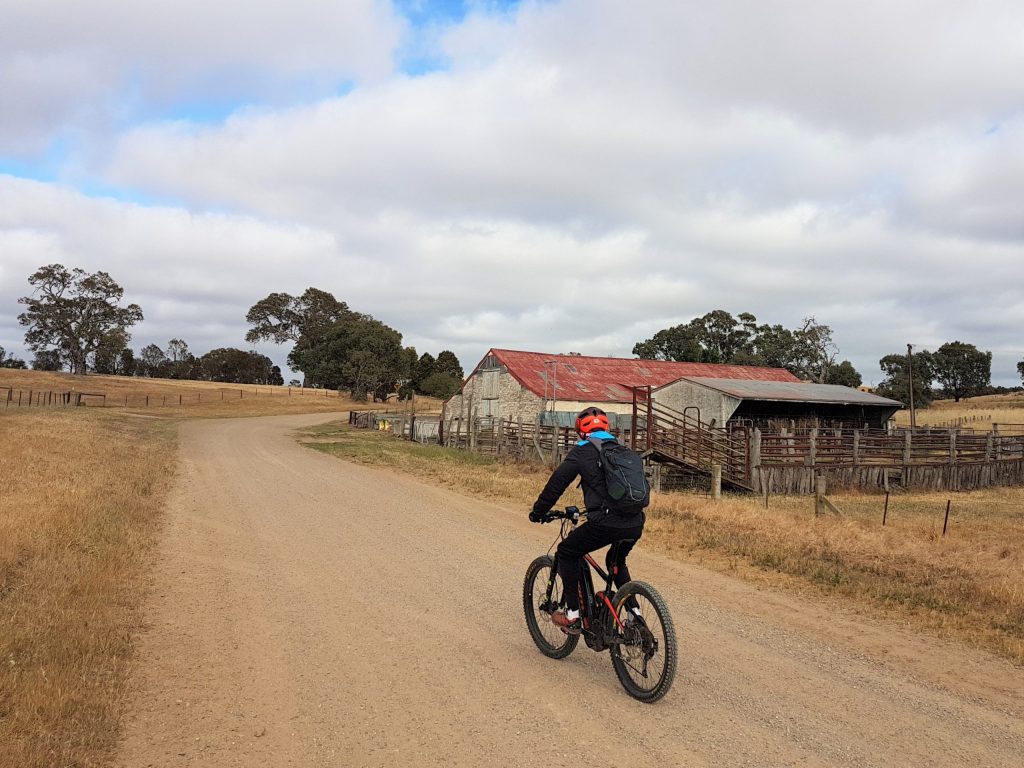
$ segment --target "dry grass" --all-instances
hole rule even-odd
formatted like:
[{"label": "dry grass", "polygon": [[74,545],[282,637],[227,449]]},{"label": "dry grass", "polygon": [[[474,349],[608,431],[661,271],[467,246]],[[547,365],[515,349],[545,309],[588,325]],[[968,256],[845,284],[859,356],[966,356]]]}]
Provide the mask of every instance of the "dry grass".
[{"label": "dry grass", "polygon": [[[1024,489],[993,489],[952,495],[914,494],[891,496],[886,527],[881,526],[884,496],[849,493],[830,497],[846,514],[842,517],[814,518],[811,497],[772,497],[768,511],[760,499],[729,495],[720,503],[696,494],[654,494],[644,542],[671,556],[700,563],[755,581],[855,602],[863,608],[998,652],[1018,663],[1024,663]],[[305,439],[314,447],[350,460],[391,466],[457,490],[520,505],[526,513],[547,477],[547,468],[396,440],[387,435],[335,425],[311,430]],[[946,499],[953,500],[948,534],[941,536]],[[580,503],[577,489],[561,503]]]},{"label": "dry grass", "polygon": [[[958,637],[1024,664],[1024,489],[1014,488],[954,494],[904,494],[890,497],[886,526],[882,527],[884,496],[850,493],[830,497],[845,515],[814,518],[812,497],[775,497],[767,510],[752,498],[728,497],[719,504],[700,496],[664,493],[655,500],[648,531],[663,549],[751,578],[855,600],[882,614],[888,614],[946,636]],[[952,500],[948,533],[942,536],[946,500]]]},{"label": "dry grass", "polygon": [[[129,413],[195,417],[199,418],[329,412],[368,409],[386,410],[384,404],[358,403],[339,395],[336,391],[248,385],[233,385],[214,382],[186,381],[98,375],[78,376],[62,373],[0,369],[0,411],[14,412],[26,409],[6,407],[6,388],[10,387],[24,392],[22,401],[27,403],[28,391],[71,391],[105,394],[108,409],[118,408]],[[422,397],[422,408],[434,407],[435,401]],[[101,400],[88,398],[84,401],[90,406],[100,405]],[[401,409],[405,404],[390,403],[390,410]]]},{"label": "dry grass", "polygon": [[[952,400],[935,401],[929,408],[916,410],[916,419],[918,426],[960,427],[984,431],[989,431],[994,423],[1000,424],[1000,432],[1017,434],[1024,433],[1024,392],[963,399],[958,403]],[[896,423],[901,426],[907,426],[910,422],[909,410],[898,411],[895,417]]]},{"label": "dry grass", "polygon": [[118,735],[119,707],[148,554],[174,459],[174,424],[163,420],[130,419],[97,409],[16,411],[0,417],[0,732],[0,764],[23,767],[108,765]]}]

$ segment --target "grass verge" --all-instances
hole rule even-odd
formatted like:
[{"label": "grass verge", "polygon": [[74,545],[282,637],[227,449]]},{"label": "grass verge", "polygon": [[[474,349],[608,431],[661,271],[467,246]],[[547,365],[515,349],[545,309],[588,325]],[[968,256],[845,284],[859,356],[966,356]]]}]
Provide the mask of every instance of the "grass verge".
[{"label": "grass verge", "polygon": [[[831,497],[845,515],[815,518],[811,497],[772,497],[766,510],[761,499],[730,495],[717,503],[702,495],[683,493],[654,494],[649,512],[644,544],[676,558],[698,563],[751,580],[846,601],[883,616],[999,653],[1019,664],[1024,664],[1024,489],[993,489],[961,494],[905,494],[891,497],[886,524],[882,526],[884,497],[868,494],[844,494]],[[303,439],[312,447],[350,461],[390,466],[453,489],[522,506],[524,514],[546,480],[548,468],[397,440],[390,435],[333,424],[306,431]],[[953,499],[947,535],[942,536],[946,498]],[[579,503],[578,489],[562,503]]]},{"label": "grass verge", "polygon": [[70,411],[25,411],[0,417],[0,726],[0,763],[23,768],[108,765],[118,736],[120,707],[145,570],[164,494],[173,471],[176,426],[172,421],[129,418],[97,410],[77,409]]}]

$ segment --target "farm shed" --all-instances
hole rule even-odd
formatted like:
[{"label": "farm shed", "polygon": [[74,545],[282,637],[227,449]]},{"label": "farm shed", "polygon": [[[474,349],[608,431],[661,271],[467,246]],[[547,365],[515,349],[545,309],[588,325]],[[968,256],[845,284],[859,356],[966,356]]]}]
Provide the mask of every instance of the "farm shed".
[{"label": "farm shed", "polygon": [[681,412],[688,408],[698,407],[700,421],[720,427],[731,421],[765,426],[778,421],[814,421],[821,425],[842,424],[883,428],[894,413],[903,406],[900,402],[844,386],[801,382],[729,379],[709,377],[686,377],[654,389],[651,396],[656,403]]},{"label": "farm shed", "polygon": [[800,380],[784,369],[759,367],[554,354],[500,349],[491,349],[467,377],[460,392],[453,396],[445,405],[446,418],[495,417],[531,421],[541,413],[545,413],[545,424],[554,421],[563,426],[571,425],[576,414],[587,406],[596,405],[612,415],[613,427],[619,414],[626,421],[633,414],[633,387],[659,388],[686,377],[798,384]]}]

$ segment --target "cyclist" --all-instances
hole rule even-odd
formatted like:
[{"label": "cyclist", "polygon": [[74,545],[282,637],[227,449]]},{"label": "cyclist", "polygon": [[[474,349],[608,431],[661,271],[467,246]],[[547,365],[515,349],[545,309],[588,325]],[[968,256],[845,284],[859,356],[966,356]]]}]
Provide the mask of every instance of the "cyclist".
[{"label": "cyclist", "polygon": [[532,522],[541,522],[576,477],[580,478],[588,520],[569,534],[557,547],[558,572],[562,580],[567,610],[552,613],[552,622],[568,634],[579,634],[582,629],[580,613],[579,572],[584,555],[620,540],[632,540],[619,546],[617,562],[611,562],[611,548],[606,556],[606,564],[618,588],[631,579],[624,560],[642,534],[645,520],[644,508],[649,502],[648,498],[627,513],[609,510],[606,479],[600,464],[600,452],[591,440],[618,442],[609,430],[609,421],[605,412],[595,407],[589,407],[577,415],[575,426],[580,439],[552,474],[537,499],[529,516]]}]

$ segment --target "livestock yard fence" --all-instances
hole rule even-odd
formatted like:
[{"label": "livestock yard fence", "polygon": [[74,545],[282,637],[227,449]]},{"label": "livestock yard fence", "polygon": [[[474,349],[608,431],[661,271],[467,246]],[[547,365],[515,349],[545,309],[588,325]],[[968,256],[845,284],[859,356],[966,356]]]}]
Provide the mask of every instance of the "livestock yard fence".
[{"label": "livestock yard fence", "polygon": [[[617,432],[621,440],[648,457],[654,482],[681,477],[710,478],[715,465],[721,468],[723,483],[732,489],[764,494],[814,494],[818,477],[826,477],[829,488],[936,490],[967,490],[990,486],[1024,485],[1024,424],[995,424],[989,431],[939,427],[874,429],[839,426],[829,428],[733,425],[714,429],[697,420],[690,422],[635,414],[633,420],[623,419]],[[363,412],[351,412],[349,421],[353,426],[388,431],[400,438],[517,459],[556,465],[578,440],[572,428],[529,420],[489,417],[443,419],[435,414]]]}]

